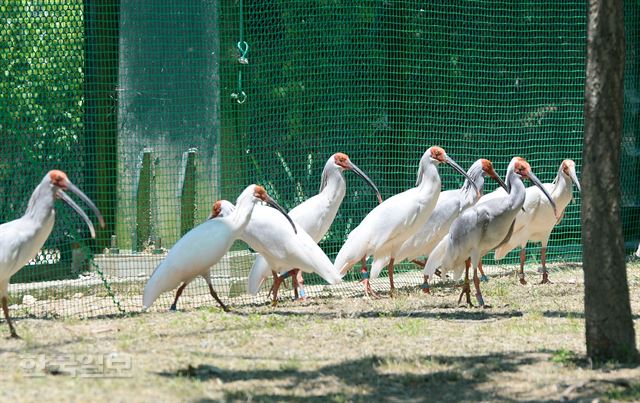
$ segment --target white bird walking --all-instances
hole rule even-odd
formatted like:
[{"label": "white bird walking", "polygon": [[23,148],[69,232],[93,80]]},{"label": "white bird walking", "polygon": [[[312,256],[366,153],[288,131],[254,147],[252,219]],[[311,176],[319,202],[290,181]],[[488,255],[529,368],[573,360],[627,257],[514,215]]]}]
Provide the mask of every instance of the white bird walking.
[{"label": "white bird walking", "polygon": [[0,225],[0,294],[5,319],[10,329],[11,337],[18,338],[16,331],[10,319],[8,307],[8,287],[11,276],[17,272],[34,257],[43,246],[52,231],[55,219],[55,199],[61,199],[76,211],[89,227],[92,238],[95,238],[95,228],[86,214],[64,191],[68,190],[74,193],[94,211],[102,227],[104,227],[104,221],[98,209],[88,197],[70,181],[65,173],[59,170],[50,170],[36,188],[30,198],[26,212],[21,218]]},{"label": "white bird walking", "polygon": [[[394,291],[393,272],[394,262],[398,250],[404,241],[417,232],[430,216],[435,206],[441,190],[441,182],[437,167],[440,163],[446,163],[450,165],[457,171],[471,181],[471,185],[475,188],[475,184],[463,169],[449,157],[441,147],[433,146],[426,151],[420,160],[417,178],[416,187],[393,196],[374,208],[350,234],[335,260],[334,266],[343,276],[357,261],[362,261],[362,272],[366,277],[366,258],[371,255],[374,259],[389,257],[389,263],[388,267],[391,295]],[[365,283],[365,293],[375,296],[371,289]],[[476,187],[476,193],[480,192]]]},{"label": "white bird walking", "polygon": [[[263,282],[273,270],[278,274],[292,267],[296,267],[303,271],[317,273],[330,284],[336,284],[341,282],[341,276],[334,269],[329,259],[311,237],[299,226],[296,234],[287,230],[287,223],[277,214],[273,214],[272,210],[260,206],[256,206],[246,227],[237,237],[247,243],[250,247],[263,256],[268,264],[259,266],[253,265],[249,274],[247,290],[251,294],[256,295]],[[217,211],[218,217],[222,217],[234,208],[228,201],[221,200],[221,208]]]},{"label": "white bird walking", "polygon": [[[236,208],[225,217],[208,220],[194,228],[177,241],[161,264],[154,271],[145,286],[143,297],[143,305],[145,310],[149,308],[161,293],[171,290],[180,285],[176,293],[175,300],[170,309],[175,309],[177,302],[185,287],[198,276],[202,276],[207,283],[212,296],[224,310],[228,312],[228,307],[219,299],[212,285],[210,277],[210,268],[222,258],[249,222],[254,208],[258,202],[263,201],[278,210],[283,219],[289,220],[289,224],[288,231],[294,234],[295,226],[283,210],[267,193],[263,187],[256,185],[250,185],[241,193],[236,202]],[[222,211],[223,205],[215,205],[211,217]],[[220,211],[215,210],[220,207]]]},{"label": "white bird walking", "polygon": [[[333,222],[346,193],[346,183],[344,175],[345,170],[352,171],[366,182],[375,192],[379,202],[383,202],[379,191],[373,181],[349,159],[345,153],[335,153],[327,161],[323,169],[320,190],[318,194],[308,199],[289,211],[289,215],[297,225],[309,234],[314,242],[318,243],[326,234]],[[297,286],[303,287],[303,279],[300,272],[294,265],[292,273],[288,271],[280,278],[274,278],[273,294],[274,302],[277,298],[278,288],[284,279],[289,275],[293,275],[294,290],[297,298]],[[264,257],[258,255],[252,269],[260,273],[265,272],[264,265],[268,264]],[[304,290],[300,287],[300,295],[304,299]]]},{"label": "white bird walking", "polygon": [[[294,267],[304,272],[317,274],[330,284],[336,284],[341,282],[341,276],[334,268],[330,260],[309,234],[299,226],[298,233],[294,234],[283,230],[283,220],[263,208],[255,210],[250,222],[242,233],[241,239],[248,244],[266,260],[267,265],[253,266],[249,274],[248,283],[248,292],[253,295],[257,294],[261,284],[271,272],[282,273]],[[274,301],[277,301],[277,294],[274,293]]]},{"label": "white bird walking", "polygon": [[530,165],[520,157],[514,157],[507,168],[506,183],[509,190],[509,195],[486,202],[477,204],[463,213],[452,223],[449,234],[442,239],[434,249],[428,259],[424,270],[425,280],[434,274],[436,269],[441,269],[443,273],[449,270],[458,270],[461,266],[465,267],[465,280],[458,304],[465,293],[467,297],[467,304],[471,305],[468,273],[469,267],[473,266],[474,272],[474,282],[477,300],[480,306],[484,306],[484,301],[480,290],[477,272],[478,266],[483,256],[490,251],[508,241],[513,231],[513,226],[516,216],[524,203],[525,197],[525,187],[522,181],[527,178],[540,188],[551,203],[555,212],[555,204],[543,186],[531,170]]},{"label": "white bird walking", "polygon": [[[401,245],[396,253],[396,261],[409,260],[424,268],[425,263],[416,259],[422,256],[429,256],[433,249],[448,232],[454,220],[464,211],[475,204],[478,200],[478,188],[482,194],[484,184],[484,176],[488,175],[499,183],[502,187],[506,188],[505,184],[495,171],[491,162],[487,159],[479,159],[468,169],[467,173],[471,180],[466,179],[463,185],[460,189],[449,190],[441,192],[434,210],[428,219],[413,236],[409,238]],[[388,265],[389,257],[382,259],[376,259],[373,263],[371,271],[371,279],[376,278],[384,266]],[[423,291],[427,293],[429,289],[424,287]],[[475,187],[470,183],[474,183]]]},{"label": "white bird walking", "polygon": [[538,188],[533,186],[527,188],[523,208],[516,217],[513,233],[509,240],[495,249],[495,259],[500,260],[513,249],[520,246],[520,269],[519,274],[521,283],[526,284],[524,273],[524,267],[526,256],[526,245],[528,241],[541,242],[541,249],[542,279],[541,284],[550,283],[546,266],[546,252],[549,239],[554,227],[561,221],[567,206],[573,198],[573,183],[581,191],[575,168],[575,162],[567,158],[561,163],[557,175],[552,183],[542,184],[557,206],[560,218],[556,218],[552,205]]}]

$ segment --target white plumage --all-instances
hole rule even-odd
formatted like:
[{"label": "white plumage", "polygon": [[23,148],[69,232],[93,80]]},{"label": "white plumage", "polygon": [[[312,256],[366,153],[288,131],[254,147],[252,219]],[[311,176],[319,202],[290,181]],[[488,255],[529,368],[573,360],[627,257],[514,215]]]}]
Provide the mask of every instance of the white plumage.
[{"label": "white plumage", "polygon": [[287,230],[293,234],[293,230],[287,221],[286,215],[278,205],[272,200],[261,186],[255,185],[249,185],[237,199],[235,208],[231,209],[229,205],[223,206],[219,204],[214,205],[212,216],[217,215],[215,210],[219,209],[218,214],[224,209],[229,215],[208,220],[194,228],[177,241],[161,264],[156,268],[145,286],[143,297],[143,303],[144,309],[148,309],[162,292],[171,290],[181,284],[171,309],[175,309],[177,301],[186,285],[198,276],[202,276],[208,284],[210,292],[224,310],[228,310],[225,304],[219,299],[212,286],[210,278],[210,268],[222,258],[249,222],[253,210],[258,202],[265,201],[280,210],[269,209],[282,216],[287,225]]},{"label": "white plumage", "polygon": [[[406,240],[399,248],[396,254],[396,261],[409,260],[414,260],[422,256],[428,256],[442,238],[447,234],[452,223],[463,211],[475,204],[478,199],[478,189],[482,192],[484,184],[484,176],[489,175],[502,186],[506,186],[494,171],[491,161],[484,159],[478,159],[469,169],[467,173],[471,180],[466,179],[462,187],[458,189],[441,192],[436,205],[431,215],[415,234]],[[371,271],[371,278],[376,278],[389,261],[388,257],[374,260]],[[476,185],[473,187],[471,181]]]},{"label": "white plumage", "polygon": [[[566,207],[573,198],[573,183],[580,192],[580,184],[576,175],[575,162],[568,159],[561,162],[557,175],[552,183],[543,184],[544,188],[550,195],[556,206],[561,217],[557,219],[551,204],[538,187],[532,186],[527,188],[523,209],[517,214],[512,235],[509,240],[495,249],[495,259],[500,260],[516,247],[521,247],[520,260],[520,280],[522,284],[526,283],[523,270],[526,256],[526,245],[528,241],[541,243],[542,283],[548,283],[548,276],[546,265],[546,252],[549,239],[554,227],[561,221]],[[504,193],[499,190],[480,199],[480,203],[496,197],[493,193],[499,195]]]},{"label": "white plumage", "polygon": [[[544,188],[532,171],[528,163],[520,157],[514,157],[507,168],[506,183],[509,189],[509,194],[483,203],[479,203],[462,213],[452,224],[448,235],[441,240],[432,252],[427,261],[424,271],[424,276],[432,276],[436,269],[440,269],[443,273],[449,270],[458,270],[461,266],[466,268],[465,282],[460,300],[463,294],[467,294],[467,303],[471,304],[469,293],[468,269],[473,265],[474,273],[474,283],[476,290],[476,297],[480,305],[484,306],[477,273],[478,265],[485,254],[509,240],[513,230],[513,224],[516,216],[524,203],[525,197],[525,188],[522,180],[528,177],[537,187]],[[545,195],[550,199],[550,195]]]},{"label": "white plumage", "polygon": [[[374,259],[389,257],[389,278],[392,294],[394,289],[393,276],[393,266],[397,251],[404,241],[416,233],[429,217],[435,206],[441,189],[441,182],[437,167],[440,163],[448,163],[458,172],[470,179],[464,170],[449,157],[441,147],[433,146],[426,151],[420,160],[417,178],[416,187],[410,189],[394,196],[375,207],[349,235],[345,243],[337,255],[334,266],[343,276],[357,261],[362,261],[371,255]],[[476,187],[472,180],[472,186]]]},{"label": "white plumage", "polygon": [[93,203],[83,192],[70,182],[66,174],[58,170],[52,170],[46,174],[31,196],[25,214],[20,218],[0,225],[0,295],[5,318],[9,326],[12,337],[18,337],[9,316],[8,305],[8,285],[11,277],[33,258],[42,247],[51,233],[55,219],[55,199],[61,199],[75,210],[89,227],[92,237],[95,238],[95,229],[88,217],[80,208],[63,190],[69,190],[79,196],[94,212],[99,219],[100,225],[104,227],[104,221],[99,211]]},{"label": "white plumage", "polygon": [[[345,170],[351,171],[363,179],[375,192],[379,201],[382,201],[380,193],[372,180],[350,160],[345,153],[334,153],[327,161],[323,169],[320,190],[318,194],[308,199],[289,211],[289,215],[299,227],[306,231],[316,244],[326,235],[333,222],[346,193],[346,183],[344,175]],[[259,255],[253,265],[252,272],[257,273],[264,273],[270,270],[267,261],[263,256]],[[278,288],[281,280],[277,278],[273,290],[273,299],[277,300]],[[297,283],[302,283],[302,279],[299,275],[294,281],[294,288]],[[298,268],[293,266],[288,269]]]}]

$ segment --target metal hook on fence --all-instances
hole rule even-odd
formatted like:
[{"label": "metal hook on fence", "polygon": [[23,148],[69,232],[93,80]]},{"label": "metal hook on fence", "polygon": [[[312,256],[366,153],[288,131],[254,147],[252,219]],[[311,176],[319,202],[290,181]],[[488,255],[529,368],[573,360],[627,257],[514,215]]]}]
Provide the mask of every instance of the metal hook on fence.
[{"label": "metal hook on fence", "polygon": [[238,93],[235,92],[231,94],[231,98],[235,100],[238,104],[242,104],[246,101],[247,97],[246,93],[244,91],[240,90],[239,93]]},{"label": "metal hook on fence", "polygon": [[237,47],[240,52],[240,56],[237,61],[241,64],[246,65],[249,63],[247,56],[246,58],[249,48],[249,44],[245,41],[240,41],[237,43]]}]

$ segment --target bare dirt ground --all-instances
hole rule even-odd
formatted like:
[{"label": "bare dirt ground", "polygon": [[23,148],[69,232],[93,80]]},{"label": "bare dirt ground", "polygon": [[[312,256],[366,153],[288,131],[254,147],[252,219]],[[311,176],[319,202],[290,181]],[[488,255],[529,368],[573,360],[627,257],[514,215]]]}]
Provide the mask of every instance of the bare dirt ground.
[{"label": "bare dirt ground", "polygon": [[[257,305],[235,308],[232,313],[223,313],[212,300],[208,307],[175,312],[157,311],[88,319],[20,319],[15,322],[23,340],[0,339],[0,395],[4,400],[25,401],[286,401],[506,401],[640,401],[640,368],[627,368],[613,364],[593,370],[585,359],[582,270],[577,267],[551,271],[552,285],[538,285],[539,275],[533,270],[527,273],[529,284],[521,287],[513,276],[494,276],[482,287],[490,309],[457,307],[458,291],[449,284],[436,285],[427,297],[415,287],[403,289],[396,297],[376,300],[360,298],[316,298],[303,302],[285,302],[276,307]],[[633,263],[628,272],[637,338],[640,342],[640,264]],[[0,327],[3,336],[9,333],[3,321]]]}]

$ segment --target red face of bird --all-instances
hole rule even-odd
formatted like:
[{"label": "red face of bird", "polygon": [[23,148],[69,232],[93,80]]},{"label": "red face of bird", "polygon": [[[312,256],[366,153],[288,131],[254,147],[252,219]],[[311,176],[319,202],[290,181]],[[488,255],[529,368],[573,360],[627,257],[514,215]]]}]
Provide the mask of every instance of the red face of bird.
[{"label": "red face of bird", "polygon": [[95,229],[92,223],[86,214],[64,191],[68,190],[74,193],[93,210],[99,220],[101,227],[105,226],[104,220],[100,212],[93,202],[78,188],[70,181],[65,173],[59,170],[52,170],[47,174],[54,189],[55,196],[73,208],[81,217],[89,227],[92,238],[95,238]]},{"label": "red face of bird", "polygon": [[537,187],[542,191],[549,201],[554,211],[554,215],[558,218],[557,210],[556,205],[550,194],[548,192],[544,187],[542,183],[532,171],[530,166],[528,162],[522,158],[518,158],[514,165],[514,172],[518,175],[523,179],[527,178]]},{"label": "red face of bird", "polygon": [[222,210],[221,201],[219,200],[215,202],[212,208],[212,211],[208,219],[212,219],[217,217],[221,214]]},{"label": "red face of bird", "polygon": [[581,187],[577,177],[575,165],[574,161],[570,159],[564,159],[561,165],[562,172],[567,175],[572,181],[576,186],[578,189],[578,191],[581,191]]},{"label": "red face of bird", "polygon": [[290,223],[295,233],[297,233],[297,229],[293,221],[282,207],[274,200],[268,195],[265,189],[261,186],[255,184],[254,191],[254,197],[265,202],[268,205],[274,208],[284,215]]},{"label": "red face of bird", "polygon": [[432,146],[429,150],[432,161],[439,163],[445,163],[451,166],[455,170],[467,178],[471,184],[476,190],[478,198],[481,196],[481,193],[477,186],[471,177],[454,160],[447,155],[444,149],[438,146]]},{"label": "red face of bird", "polygon": [[498,182],[501,187],[505,189],[508,194],[508,189],[505,183],[504,182],[495,171],[494,169],[491,161],[487,159],[482,159],[482,167],[483,171],[493,179]]},{"label": "red face of bird", "polygon": [[378,199],[379,203],[382,203],[382,198],[380,193],[377,187],[373,181],[359,168],[352,162],[346,154],[338,152],[334,154],[334,161],[336,165],[340,168],[344,170],[349,170],[353,172],[365,181],[374,191]]}]

